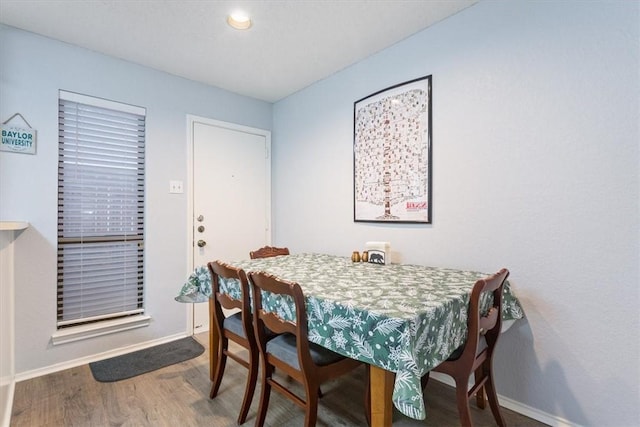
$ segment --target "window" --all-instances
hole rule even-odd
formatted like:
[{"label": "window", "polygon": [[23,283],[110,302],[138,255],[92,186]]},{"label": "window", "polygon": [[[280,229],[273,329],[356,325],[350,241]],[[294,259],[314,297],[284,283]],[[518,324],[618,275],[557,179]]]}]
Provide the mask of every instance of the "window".
[{"label": "window", "polygon": [[62,328],[144,313],[144,255],[145,109],[68,92],[60,91],[59,102],[59,155],[58,166],[57,327]]}]

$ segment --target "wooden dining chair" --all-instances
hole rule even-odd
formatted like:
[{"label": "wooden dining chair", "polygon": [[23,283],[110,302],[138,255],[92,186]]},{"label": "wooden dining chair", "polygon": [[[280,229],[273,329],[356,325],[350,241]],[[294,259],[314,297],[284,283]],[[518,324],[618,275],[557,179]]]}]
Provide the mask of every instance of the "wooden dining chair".
[{"label": "wooden dining chair", "polygon": [[[299,284],[279,279],[264,272],[249,272],[249,280],[252,287],[254,324],[262,368],[261,391],[256,427],[260,427],[264,425],[272,387],[305,410],[305,427],[316,426],[320,384],[343,375],[360,366],[362,362],[341,355],[308,340],[307,316],[305,298]],[[264,309],[262,291],[269,294],[291,299],[295,307],[295,320],[284,319],[280,311],[276,312]],[[301,398],[273,376],[275,368],[302,384],[306,395],[306,399]],[[280,334],[267,342],[264,330],[270,330]]]},{"label": "wooden dining chair", "polygon": [[[266,258],[283,255],[288,255],[291,253],[287,247],[281,247],[265,246],[250,252],[250,259]],[[320,388],[318,391],[320,399],[324,396]]]},{"label": "wooden dining chair", "polygon": [[250,258],[253,259],[264,258],[276,256],[281,255],[289,255],[290,253],[288,247],[279,247],[266,246],[250,252]]},{"label": "wooden dining chair", "polygon": [[[466,342],[452,353],[447,360],[431,370],[449,375],[455,380],[457,405],[462,427],[471,427],[472,423],[469,405],[469,399],[477,394],[478,407],[484,408],[483,389],[486,394],[492,413],[497,424],[502,427],[506,425],[500,410],[495,387],[493,373],[493,354],[501,332],[502,318],[502,297],[504,284],[510,272],[505,268],[486,278],[478,280],[473,287],[470,298],[468,316],[468,334]],[[483,292],[492,292],[493,302],[489,310],[483,314],[480,309],[480,300]],[[469,377],[474,374],[474,385],[469,389]],[[427,383],[429,372],[423,378],[423,387]]]},{"label": "wooden dining chair", "polygon": [[[223,376],[228,356],[249,370],[242,404],[237,423],[241,425],[245,422],[253,397],[258,376],[259,364],[259,354],[254,331],[251,310],[249,288],[246,273],[241,269],[232,267],[218,261],[207,263],[212,277],[212,296],[210,300],[210,309],[212,313],[213,327],[217,329],[219,338],[217,347],[210,350],[217,352],[217,358],[218,362],[215,371],[210,395],[211,399],[216,398]],[[239,281],[241,292],[241,299],[234,298],[228,294],[220,292],[220,278],[235,279]],[[229,350],[228,345],[229,339],[248,350],[248,359]],[[223,308],[228,310],[239,309],[240,311],[225,317]]]}]

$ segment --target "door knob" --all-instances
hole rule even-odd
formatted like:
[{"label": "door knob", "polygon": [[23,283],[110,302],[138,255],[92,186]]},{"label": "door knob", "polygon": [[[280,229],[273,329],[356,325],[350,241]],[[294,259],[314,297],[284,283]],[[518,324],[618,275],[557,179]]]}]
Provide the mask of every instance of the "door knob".
[{"label": "door knob", "polygon": [[197,228],[198,232],[204,232],[205,228],[205,227],[201,225]]},{"label": "door knob", "polygon": [[200,247],[204,247],[206,245],[206,241],[202,240],[198,240],[197,244],[199,248]]}]

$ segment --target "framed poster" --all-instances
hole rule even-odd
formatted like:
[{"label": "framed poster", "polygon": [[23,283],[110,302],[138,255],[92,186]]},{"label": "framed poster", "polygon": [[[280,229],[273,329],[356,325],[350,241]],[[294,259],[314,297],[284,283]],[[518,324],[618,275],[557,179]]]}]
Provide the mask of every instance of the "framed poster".
[{"label": "framed poster", "polygon": [[429,75],[384,89],[354,102],[354,222],[431,223],[431,183],[432,158],[431,154],[432,132],[432,94],[431,90],[432,76]]}]

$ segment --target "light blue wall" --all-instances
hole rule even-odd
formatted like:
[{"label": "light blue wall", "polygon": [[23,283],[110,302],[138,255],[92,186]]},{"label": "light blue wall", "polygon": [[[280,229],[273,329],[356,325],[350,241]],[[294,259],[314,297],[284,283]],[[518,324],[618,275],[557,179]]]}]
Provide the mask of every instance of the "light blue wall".
[{"label": "light blue wall", "polygon": [[[460,13],[275,104],[273,131],[273,195],[275,243],[288,246],[293,252],[323,252],[348,255],[369,240],[389,241],[396,261],[494,272],[504,266],[511,270],[511,281],[528,317],[504,334],[496,360],[498,392],[555,423],[564,420],[578,425],[605,426],[639,426],[640,330],[639,310],[639,209],[640,131],[639,2],[552,2],[482,1]],[[433,77],[433,225],[386,225],[353,223],[353,102],[383,88],[432,73]]]},{"label": "light blue wall", "polygon": [[[28,221],[31,225],[15,243],[16,374],[39,369],[107,351],[186,332],[186,306],[172,301],[188,274],[189,233],[187,217],[188,205],[187,113],[195,115],[270,130],[272,119],[272,105],[139,66],[5,26],[0,26],[0,117],[3,121],[19,111],[37,131],[37,156],[0,152],[0,219]],[[146,262],[146,308],[153,320],[149,327],[54,347],[50,343],[51,335],[56,329],[57,123],[58,89],[75,92],[141,106],[147,108]],[[169,180],[182,180],[185,185],[185,194],[169,194]]]},{"label": "light blue wall", "polygon": [[[636,2],[521,2],[483,1],[457,15],[274,105],[273,110],[273,198],[275,243],[289,246],[294,252],[317,251],[348,255],[368,240],[390,240],[397,261],[491,271],[506,265],[512,272],[511,281],[528,317],[505,334],[497,357],[499,394],[550,416],[584,426],[630,426],[639,424],[640,273],[639,36],[640,5]],[[38,131],[38,155],[32,156],[0,152],[0,219],[26,220],[33,224],[16,243],[16,372],[22,372],[185,331],[185,310],[171,300],[187,271],[187,196],[168,194],[168,180],[187,180],[186,113],[270,130],[273,106],[0,25],[0,120],[20,111]],[[147,271],[148,309],[154,320],[151,327],[53,348],[48,341],[55,328],[57,107],[58,88],[144,106],[148,111]],[[433,226],[353,224],[352,175],[353,102],[382,88],[428,74],[433,74],[434,112]]]}]

